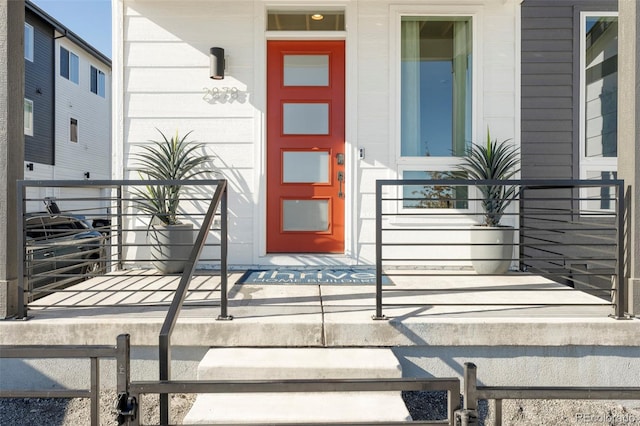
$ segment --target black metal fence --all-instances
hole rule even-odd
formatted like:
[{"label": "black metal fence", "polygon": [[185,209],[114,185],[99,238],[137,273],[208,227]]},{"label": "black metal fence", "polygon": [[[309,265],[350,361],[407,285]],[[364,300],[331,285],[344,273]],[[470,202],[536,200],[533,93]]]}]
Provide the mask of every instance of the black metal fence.
[{"label": "black metal fence", "polygon": [[[200,306],[207,301],[215,306],[226,302],[227,233],[226,180],[152,181],[18,181],[18,242],[20,248],[18,282],[20,317],[27,318],[27,309],[51,306],[53,296],[57,295],[54,306],[68,308],[83,306],[77,300],[100,300],[100,306],[109,307],[108,296],[119,292],[123,294],[132,289],[121,283],[128,276],[134,277],[142,275],[182,275],[189,260],[193,260],[201,275],[219,275],[223,288],[190,288],[189,293],[202,293]],[[168,232],[158,224],[158,217],[143,208],[143,194],[149,185],[177,185],[183,189],[176,219],[183,224],[176,227],[177,241],[166,241]],[[132,307],[144,306],[169,306],[176,288],[174,284],[165,287],[134,288],[137,295],[150,295],[128,302]],[[88,288],[76,285],[89,278],[104,276],[117,273],[120,281],[112,286],[105,283]],[[194,235],[205,226],[197,258],[190,259],[195,240]],[[211,221],[205,225],[207,214],[214,204]],[[220,293],[219,301],[211,301],[209,294]],[[119,299],[113,306],[126,307],[128,303]]]},{"label": "black metal fence", "polygon": [[[404,424],[427,425],[475,425],[478,419],[478,401],[483,400],[495,400],[494,425],[502,424],[502,399],[573,399],[596,400],[640,400],[640,387],[549,387],[479,386],[477,380],[477,366],[472,363],[464,363],[464,377],[444,378],[353,379],[348,380],[334,379],[301,380],[187,381],[160,380],[156,381],[131,381],[130,337],[127,333],[118,336],[116,346],[0,346],[0,358],[59,358],[64,359],[91,358],[91,382],[89,390],[50,389],[42,390],[0,390],[0,398],[44,397],[49,398],[91,398],[91,426],[100,424],[99,411],[100,372],[99,360],[103,358],[116,358],[116,389],[117,399],[114,405],[114,417],[119,425],[136,426],[141,425],[141,395],[145,394],[279,392],[362,392],[403,390],[408,391],[447,391],[447,419],[432,421],[394,422],[380,422],[379,425],[399,425]],[[168,418],[160,418],[160,425],[169,425]]]},{"label": "black metal fence", "polygon": [[[624,186],[622,181],[548,180],[476,181],[455,179],[432,180],[378,180],[376,187],[376,318],[384,318],[382,306],[400,306],[383,298],[384,292],[425,294],[456,290],[437,286],[437,277],[475,274],[485,276],[519,273],[535,274],[599,297],[602,305],[612,306],[615,318],[626,318],[627,296],[624,277]],[[478,187],[489,186],[499,188],[517,185],[517,195],[502,215],[502,230],[509,229],[513,236],[484,238],[488,228],[480,226],[486,215],[483,205],[494,201],[482,199]],[[424,284],[421,288],[383,287],[383,274],[389,277],[418,276]],[[509,305],[531,305],[531,301],[508,301]],[[496,290],[492,288],[474,287],[474,292]],[[417,302],[400,304],[404,306],[423,306]],[[562,301],[546,305],[566,305]],[[408,271],[405,265],[412,265],[412,270]],[[581,304],[571,302],[572,307]]]},{"label": "black metal fence", "polygon": [[116,346],[92,346],[50,345],[0,346],[0,358],[29,359],[40,359],[44,358],[51,359],[90,359],[90,380],[89,389],[65,389],[61,388],[51,389],[0,389],[0,398],[88,398],[90,402],[90,422],[92,426],[98,426],[100,422],[99,397],[100,387],[100,360],[106,358],[115,358],[120,366],[129,364],[130,347],[128,335],[123,335],[118,337]]}]

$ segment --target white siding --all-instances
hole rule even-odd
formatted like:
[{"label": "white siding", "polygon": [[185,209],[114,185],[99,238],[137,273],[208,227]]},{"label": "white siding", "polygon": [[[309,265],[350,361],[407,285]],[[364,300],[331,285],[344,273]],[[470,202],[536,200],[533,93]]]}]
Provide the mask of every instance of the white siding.
[{"label": "white siding", "polygon": [[[123,154],[118,160],[124,177],[131,176],[130,154],[140,144],[156,136],[155,126],[166,132],[193,130],[193,139],[206,144],[216,158],[215,163],[230,183],[230,263],[238,265],[285,262],[295,264],[295,260],[284,256],[264,257],[264,184],[260,178],[264,175],[265,47],[265,11],[270,3],[261,0],[169,1],[162,2],[119,0],[123,16],[114,16],[116,29],[121,29],[123,37],[115,42],[122,45],[121,84],[122,107],[115,109],[116,118],[123,118],[115,151]],[[477,140],[482,140],[488,125],[498,139],[512,138],[518,143],[518,44],[517,28],[519,0],[440,1],[345,0],[328,2],[347,9],[347,86],[347,252],[343,263],[370,264],[374,262],[375,179],[396,177],[398,173],[397,142],[395,64],[397,34],[393,20],[398,7],[444,15],[449,5],[452,16],[464,10],[474,10],[478,17],[476,61],[474,131]],[[214,81],[208,78],[209,47],[224,47],[227,63],[224,80]],[[232,102],[214,102],[203,99],[204,88],[236,87],[243,96]],[[365,148],[366,159],[356,159],[357,148]]]},{"label": "white siding", "polygon": [[[56,64],[55,69],[55,112],[55,160],[54,179],[84,180],[84,173],[88,171],[92,179],[109,179],[111,175],[111,70],[101,62],[67,39],[63,37],[56,40],[55,47]],[[60,45],[79,57],[79,83],[76,84],[60,75]],[[91,92],[90,67],[92,66],[105,73],[105,98]],[[69,142],[69,124],[71,116],[78,120],[78,143]]]}]

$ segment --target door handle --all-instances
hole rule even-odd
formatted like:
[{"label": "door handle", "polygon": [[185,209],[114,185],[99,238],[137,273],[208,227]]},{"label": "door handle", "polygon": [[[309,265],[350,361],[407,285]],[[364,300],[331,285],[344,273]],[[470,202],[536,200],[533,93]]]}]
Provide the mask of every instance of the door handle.
[{"label": "door handle", "polygon": [[343,188],[344,176],[344,172],[342,171],[338,171],[337,173],[337,177],[339,184],[339,188],[338,197],[340,198],[344,198]]}]

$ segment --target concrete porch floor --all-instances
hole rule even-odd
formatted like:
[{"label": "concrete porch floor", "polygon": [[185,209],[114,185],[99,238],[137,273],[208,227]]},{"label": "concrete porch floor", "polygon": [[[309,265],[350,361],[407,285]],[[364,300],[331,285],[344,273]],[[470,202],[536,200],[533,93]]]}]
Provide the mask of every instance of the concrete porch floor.
[{"label": "concrete porch floor", "polygon": [[[246,346],[269,347],[318,346],[562,346],[568,345],[603,346],[638,346],[640,339],[640,319],[618,320],[607,317],[613,310],[599,298],[534,275],[516,273],[498,277],[482,277],[474,274],[425,276],[425,271],[415,271],[415,276],[392,276],[393,285],[385,285],[383,304],[424,303],[424,306],[383,306],[387,320],[372,320],[375,309],[375,287],[371,285],[326,285],[236,284],[242,275],[242,271],[229,273],[229,313],[234,318],[230,321],[218,321],[220,276],[202,274],[195,277],[173,333],[172,344],[178,346]],[[149,271],[140,270],[113,273],[88,280],[59,293],[38,300],[30,310],[28,320],[0,321],[0,345],[49,344],[81,345],[94,344],[114,344],[117,334],[129,333],[134,346],[157,346],[159,330],[180,277],[150,275]],[[439,288],[437,292],[395,292],[396,288]]]}]

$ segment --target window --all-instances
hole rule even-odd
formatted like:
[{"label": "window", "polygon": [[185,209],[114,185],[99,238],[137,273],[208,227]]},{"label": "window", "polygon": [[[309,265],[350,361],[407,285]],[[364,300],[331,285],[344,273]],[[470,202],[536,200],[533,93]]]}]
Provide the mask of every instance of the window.
[{"label": "window", "polygon": [[33,62],[34,58],[34,29],[30,24],[24,23],[24,58],[30,61]]},{"label": "window", "polygon": [[78,120],[74,118],[70,118],[70,125],[69,140],[72,142],[77,143],[78,141]]},{"label": "window", "polygon": [[60,49],[60,75],[65,78],[77,84],[79,83],[79,60],[78,56],[61,46]]},{"label": "window", "polygon": [[96,94],[104,98],[105,96],[105,74],[101,71],[92,66],[90,68],[91,87],[90,88],[91,92]]},{"label": "window", "polygon": [[275,11],[276,10],[267,12],[267,31],[345,31],[345,26],[344,11],[336,10],[331,10],[308,12],[303,12],[291,10],[285,10]]},{"label": "window", "polygon": [[[596,13],[590,12],[581,14],[581,112],[580,136],[581,144],[580,177],[584,179],[607,180],[615,178],[617,170],[617,99],[618,59],[618,19],[615,13]],[[599,209],[608,210],[612,208],[606,197],[602,197],[598,207],[593,202],[589,204],[588,209]]]},{"label": "window", "polygon": [[25,98],[24,101],[24,134],[29,136],[33,136],[33,101]]},{"label": "window", "polygon": [[[410,208],[449,209],[468,209],[468,187],[464,186],[430,185],[405,185],[403,188],[403,208]],[[405,170],[402,177],[403,179],[412,180],[428,180],[461,179],[465,177],[458,172],[425,171]]]},{"label": "window", "polygon": [[[473,20],[470,16],[413,15],[398,13],[397,42],[399,82],[397,93],[400,114],[397,124],[399,138],[397,152],[398,177],[407,180],[437,180],[463,177],[456,170],[460,157],[465,155],[472,142],[473,122],[472,105],[473,93]],[[399,207],[403,209],[449,209],[470,210],[469,188],[444,185],[406,185],[398,195],[404,200]]]},{"label": "window", "polygon": [[469,17],[429,17],[403,16],[401,22],[401,157],[447,157],[464,155],[466,148],[471,142],[472,120],[471,106],[472,84],[472,23]]}]

